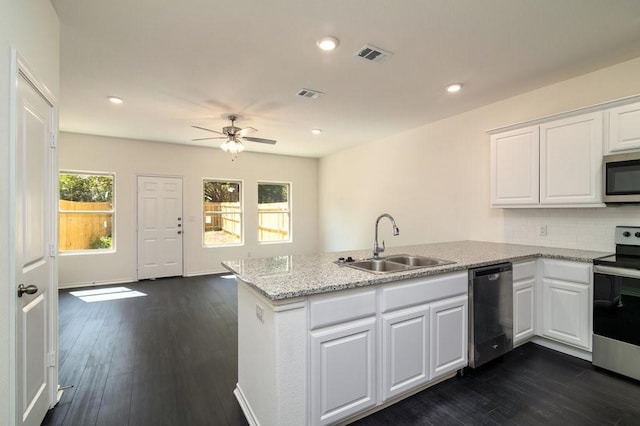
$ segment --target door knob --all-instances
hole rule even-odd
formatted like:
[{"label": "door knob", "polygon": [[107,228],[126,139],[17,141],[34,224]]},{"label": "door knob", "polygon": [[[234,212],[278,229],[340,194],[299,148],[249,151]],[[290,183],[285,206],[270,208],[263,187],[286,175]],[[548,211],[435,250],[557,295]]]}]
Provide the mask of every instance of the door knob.
[{"label": "door knob", "polygon": [[37,293],[38,289],[38,287],[34,285],[30,285],[26,286],[24,284],[20,284],[18,287],[18,297],[22,297],[23,293],[29,294],[33,294]]},{"label": "door knob", "polygon": [[179,230],[179,231],[176,232],[179,234],[181,234],[183,232]]}]

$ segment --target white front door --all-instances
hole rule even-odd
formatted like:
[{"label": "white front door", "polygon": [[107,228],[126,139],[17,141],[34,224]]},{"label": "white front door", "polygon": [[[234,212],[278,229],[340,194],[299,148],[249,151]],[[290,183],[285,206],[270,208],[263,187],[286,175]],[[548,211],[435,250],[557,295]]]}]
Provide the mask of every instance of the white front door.
[{"label": "white front door", "polygon": [[57,388],[57,383],[51,383],[56,376],[51,371],[55,364],[53,348],[54,337],[51,323],[55,314],[50,311],[58,305],[48,299],[57,297],[53,288],[54,278],[54,261],[51,255],[54,250],[52,231],[52,209],[53,191],[56,186],[52,179],[53,160],[52,147],[55,134],[54,106],[19,72],[16,90],[16,190],[15,199],[16,219],[15,236],[16,258],[15,277],[17,302],[16,307],[16,425],[40,425],[51,403],[52,387]]},{"label": "white front door", "polygon": [[137,224],[138,234],[138,260],[137,271],[138,279],[150,279],[164,277],[179,276],[183,275],[183,248],[182,237],[183,233],[182,200],[182,179],[170,177],[138,176],[138,220]]}]

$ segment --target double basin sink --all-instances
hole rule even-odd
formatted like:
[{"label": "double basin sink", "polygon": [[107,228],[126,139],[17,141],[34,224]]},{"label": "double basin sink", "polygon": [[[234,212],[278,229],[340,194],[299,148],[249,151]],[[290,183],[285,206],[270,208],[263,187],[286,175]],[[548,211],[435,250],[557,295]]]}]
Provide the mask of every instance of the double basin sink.
[{"label": "double basin sink", "polygon": [[456,262],[445,260],[421,256],[401,254],[403,255],[395,255],[384,258],[376,259],[357,260],[357,261],[343,263],[352,268],[374,273],[381,274],[391,273],[438,266],[450,264],[454,264]]}]

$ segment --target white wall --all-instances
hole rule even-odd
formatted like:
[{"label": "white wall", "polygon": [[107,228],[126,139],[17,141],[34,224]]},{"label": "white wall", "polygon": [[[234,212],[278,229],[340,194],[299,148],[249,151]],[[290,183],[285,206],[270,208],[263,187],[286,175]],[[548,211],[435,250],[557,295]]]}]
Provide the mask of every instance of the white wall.
[{"label": "white wall", "polygon": [[[116,174],[115,203],[115,227],[116,251],[112,253],[61,255],[59,259],[59,287],[136,281],[136,175],[143,174],[177,176],[183,178],[184,218],[184,275],[194,275],[225,272],[219,262],[248,257],[266,257],[287,254],[303,254],[317,251],[317,177],[318,159],[312,159],[243,152],[234,162],[229,155],[218,149],[68,133],[61,133],[59,139],[59,169],[64,170],[111,172]],[[202,178],[240,179],[244,184],[244,200],[245,242],[244,246],[213,248],[204,248],[202,242]],[[292,182],[292,243],[257,244],[257,181]]]},{"label": "white wall", "polygon": [[10,316],[10,304],[15,302],[16,283],[12,281],[14,265],[10,262],[12,250],[7,233],[11,231],[10,215],[13,210],[8,198],[11,181],[10,142],[9,126],[10,88],[14,82],[11,78],[11,47],[15,48],[41,82],[45,84],[54,96],[58,97],[59,89],[59,24],[57,16],[49,1],[38,0],[0,0],[0,192],[0,222],[3,234],[0,238],[0,393],[0,424],[13,424],[12,405],[14,401],[11,380],[11,355],[10,332],[15,323]]},{"label": "white wall", "polygon": [[[615,224],[640,225],[640,207],[547,210],[527,209],[490,209],[490,163],[488,130],[640,93],[640,57],[630,61],[523,94],[396,135],[353,148],[321,159],[319,170],[319,190],[321,248],[329,251],[368,248],[372,243],[375,219],[381,212],[389,212],[394,216],[400,229],[400,236],[391,238],[391,226],[381,223],[381,234],[387,241],[387,246],[469,239],[581,248],[608,251],[614,248],[612,233]],[[548,224],[548,237],[536,237],[539,224]],[[470,81],[465,90],[474,90]],[[465,96],[464,91],[455,96]]]}]

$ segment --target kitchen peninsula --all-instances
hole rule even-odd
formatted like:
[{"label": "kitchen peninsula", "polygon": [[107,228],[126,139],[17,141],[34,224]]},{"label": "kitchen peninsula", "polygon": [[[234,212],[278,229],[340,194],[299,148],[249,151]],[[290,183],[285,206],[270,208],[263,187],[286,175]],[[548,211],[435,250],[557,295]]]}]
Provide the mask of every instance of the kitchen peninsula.
[{"label": "kitchen peninsula", "polygon": [[[577,311],[585,313],[585,322],[591,321],[588,306],[592,259],[608,254],[599,252],[472,241],[463,241],[389,248],[386,255],[409,254],[450,260],[453,264],[382,274],[360,271],[334,262],[340,257],[369,258],[371,251],[357,251],[222,262],[224,266],[236,275],[238,284],[238,382],[235,393],[250,424],[273,425],[330,424],[352,420],[394,403],[429,386],[451,377],[467,365],[467,272],[469,268],[504,262],[514,262],[514,288],[517,280],[530,282],[531,290],[526,299],[530,309],[521,309],[531,332],[521,334],[525,340],[540,335],[568,348],[567,352],[585,357],[590,355],[590,324],[567,325],[575,340],[554,339],[553,330],[557,323],[547,326],[535,312],[542,308],[544,289],[539,288],[547,275],[552,278],[549,282],[563,281],[557,277],[568,270],[568,280],[588,289],[575,297]],[[514,309],[514,321],[523,316]]]}]

